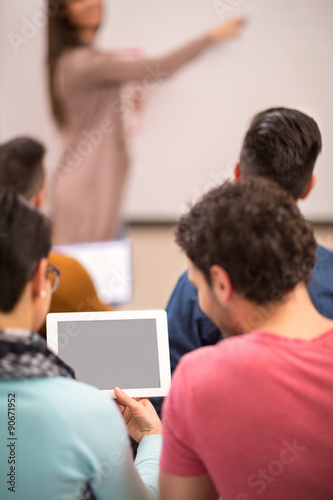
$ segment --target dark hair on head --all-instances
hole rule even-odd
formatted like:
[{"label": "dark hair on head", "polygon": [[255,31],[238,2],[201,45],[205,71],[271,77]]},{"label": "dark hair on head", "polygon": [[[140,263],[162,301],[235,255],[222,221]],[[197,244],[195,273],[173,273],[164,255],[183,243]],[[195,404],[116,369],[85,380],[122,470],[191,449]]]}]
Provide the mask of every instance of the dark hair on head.
[{"label": "dark hair on head", "polygon": [[312,118],[297,110],[284,108],[271,108],[258,114],[253,118],[242,145],[240,157],[240,170],[243,176],[254,175],[268,177],[272,179],[285,189],[296,199],[300,197],[310,180],[317,157],[321,150],[322,145],[320,132],[317,124]]},{"label": "dark hair on head", "polygon": [[51,248],[51,223],[43,214],[33,207],[22,197],[17,195],[14,191],[0,187],[0,311],[6,313],[12,312],[18,302],[28,281],[32,278],[40,260],[47,257]]},{"label": "dark hair on head", "polygon": [[45,152],[45,148],[40,142],[28,137],[19,137],[8,142],[0,146],[0,185],[9,187],[15,190],[29,200],[37,191],[43,187],[45,178],[43,163]]},{"label": "dark hair on head", "polygon": [[236,291],[247,299],[257,304],[262,304],[269,300],[279,301],[300,282],[308,282],[311,270],[315,264],[316,246],[311,227],[302,217],[294,201],[289,194],[274,182],[260,177],[249,177],[233,183],[227,182],[206,194],[187,214],[181,218],[176,231],[176,240],[192,262],[204,275],[208,284],[211,284],[210,267],[216,264],[226,270]]},{"label": "dark hair on head", "polygon": [[64,112],[58,99],[55,92],[55,86],[54,81],[56,65],[59,58],[66,49],[82,46],[85,44],[80,39],[75,28],[67,20],[63,15],[65,5],[68,3],[68,0],[48,0],[48,54],[47,58],[48,70],[48,78],[49,92],[53,117],[59,127],[63,126],[66,122]]}]

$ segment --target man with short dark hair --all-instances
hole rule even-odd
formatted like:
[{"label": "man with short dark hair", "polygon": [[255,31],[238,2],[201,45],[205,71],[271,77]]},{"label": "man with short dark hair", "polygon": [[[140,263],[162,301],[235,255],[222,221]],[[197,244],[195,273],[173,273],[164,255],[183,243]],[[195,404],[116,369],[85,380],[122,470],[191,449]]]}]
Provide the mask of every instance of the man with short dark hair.
[{"label": "man with short dark hair", "polygon": [[240,175],[246,177],[251,175],[267,177],[275,181],[288,192],[296,200],[305,198],[315,184],[315,178],[313,174],[314,165],[322,147],[321,135],[317,123],[309,116],[297,110],[284,108],[271,108],[255,115],[246,134],[241,148],[239,164],[235,166],[237,179]]},{"label": "man with short dark hair", "polygon": [[[38,141],[29,137],[18,137],[0,146],[0,185],[13,189],[26,198],[37,209],[42,210],[45,198],[45,172],[44,165],[45,147]],[[52,251],[49,256],[49,262],[61,271],[61,276],[59,285],[52,297],[50,312],[102,311],[113,309],[99,299],[91,277],[79,262],[72,258]],[[45,337],[45,323],[40,331]]]},{"label": "man with short dark hair", "polygon": [[11,188],[31,202],[32,205],[40,208],[43,204],[44,199],[40,198],[45,195],[44,185],[45,183],[45,172],[43,164],[44,158],[46,151],[44,146],[37,140],[27,137],[19,137],[0,145],[0,185]]},{"label": "man with short dark hair", "polygon": [[266,499],[319,500],[333,498],[332,478],[333,434],[332,420],[333,408],[333,322],[319,313],[312,304],[306,285],[316,258],[316,244],[309,224],[305,222],[291,196],[274,182],[264,178],[249,176],[238,182],[228,182],[205,195],[180,221],[176,233],[176,240],[188,257],[188,277],[197,290],[200,308],[228,338],[214,346],[205,347],[183,357],[174,374],[170,393],[163,408],[164,435],[161,462],[160,489],[163,500],[205,500],[221,498],[225,500],[250,500],[260,495]]},{"label": "man with short dark hair", "polygon": [[[320,132],[317,124],[311,117],[297,110],[284,108],[271,108],[257,114],[252,120],[241,147],[240,160],[234,167],[234,180],[250,176],[261,176],[272,179],[289,192],[296,199],[302,199],[307,196],[315,184],[315,178],[313,170],[317,157],[321,150],[322,145]],[[199,308],[196,290],[189,281],[186,272],[180,278],[172,294],[167,307],[169,333],[171,368],[174,370],[182,355],[195,349],[207,345],[214,345],[223,338],[221,332]],[[308,288],[312,300],[318,311],[333,320],[333,252],[317,244],[317,255],[316,262]],[[161,400],[155,400],[153,405],[160,411]]]}]

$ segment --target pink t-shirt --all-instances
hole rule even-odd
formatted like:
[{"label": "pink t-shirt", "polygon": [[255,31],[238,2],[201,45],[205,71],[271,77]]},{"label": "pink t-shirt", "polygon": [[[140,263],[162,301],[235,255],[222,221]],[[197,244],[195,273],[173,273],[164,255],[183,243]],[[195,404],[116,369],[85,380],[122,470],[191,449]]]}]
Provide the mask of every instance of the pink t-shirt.
[{"label": "pink t-shirt", "polygon": [[195,476],[209,474],[223,500],[252,500],[261,498],[267,500],[320,500],[333,499],[333,329],[311,341],[292,340],[261,331],[227,339],[214,346],[204,347],[183,357],[174,374],[170,393],[163,407],[164,435],[161,463],[161,471],[178,476]]}]

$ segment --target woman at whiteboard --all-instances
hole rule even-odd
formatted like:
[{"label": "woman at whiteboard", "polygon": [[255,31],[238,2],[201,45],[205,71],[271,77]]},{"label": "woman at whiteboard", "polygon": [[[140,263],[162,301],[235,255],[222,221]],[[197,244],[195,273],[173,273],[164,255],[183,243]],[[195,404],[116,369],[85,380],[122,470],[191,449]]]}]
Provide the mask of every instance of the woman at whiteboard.
[{"label": "woman at whiteboard", "polygon": [[145,91],[150,91],[159,86],[162,81],[216,42],[237,35],[243,20],[239,19],[230,20],[198,39],[163,57],[157,58],[130,60],[119,60],[111,53],[99,51],[92,46],[102,19],[102,0],[56,0],[49,0],[48,47],[48,64],[49,90],[54,118],[62,134],[64,145],[63,153],[55,168],[52,192],[55,243],[60,244],[108,240],[117,237],[121,215],[122,199],[128,171],[128,159],[123,124],[123,113],[126,109],[120,97],[120,89],[123,82],[138,81]]}]

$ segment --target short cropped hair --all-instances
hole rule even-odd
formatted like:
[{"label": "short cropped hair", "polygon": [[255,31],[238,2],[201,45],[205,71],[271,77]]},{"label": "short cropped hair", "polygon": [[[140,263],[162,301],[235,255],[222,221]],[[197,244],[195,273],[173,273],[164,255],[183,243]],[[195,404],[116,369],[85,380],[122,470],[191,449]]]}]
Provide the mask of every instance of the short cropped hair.
[{"label": "short cropped hair", "polygon": [[278,302],[300,282],[308,282],[315,261],[316,245],[311,227],[302,217],[292,197],[274,182],[260,177],[248,177],[236,182],[227,182],[206,194],[189,212],[180,219],[176,232],[176,240],[192,262],[204,275],[208,284],[211,285],[210,267],[216,264],[226,270],[236,291],[245,298],[257,304],[262,304],[268,301]]},{"label": "short cropped hair", "polygon": [[27,137],[19,137],[8,142],[0,146],[0,185],[12,188],[29,200],[43,187],[45,178],[43,163],[45,152],[45,147],[39,142],[34,139]]},{"label": "short cropped hair", "polygon": [[14,309],[20,298],[27,283],[33,276],[41,259],[47,257],[51,248],[51,222],[40,212],[31,206],[27,201],[12,190],[0,187],[0,312],[9,313]]},{"label": "short cropped hair", "polygon": [[255,175],[271,178],[290,193],[294,199],[298,199],[311,179],[315,163],[322,147],[321,135],[317,124],[312,118],[297,110],[284,108],[270,108],[256,115],[252,120],[243,142],[240,155],[240,169],[242,176]]}]

